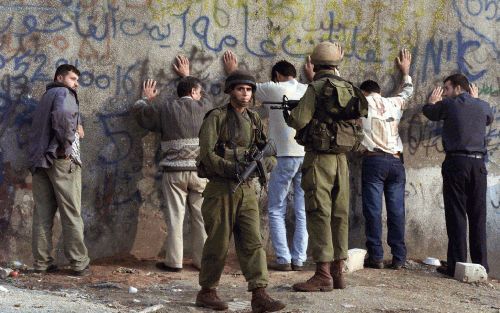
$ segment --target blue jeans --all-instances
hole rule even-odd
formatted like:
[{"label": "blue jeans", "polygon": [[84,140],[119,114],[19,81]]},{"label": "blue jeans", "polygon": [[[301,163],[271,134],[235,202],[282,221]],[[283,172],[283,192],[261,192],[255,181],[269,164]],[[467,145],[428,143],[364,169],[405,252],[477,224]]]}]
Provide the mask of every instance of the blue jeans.
[{"label": "blue jeans", "polygon": [[384,193],[387,213],[387,242],[390,247],[393,256],[392,260],[393,264],[403,264],[406,260],[406,248],[404,239],[405,231],[405,208],[404,204],[405,186],[406,177],[404,167],[400,159],[388,154],[383,155],[369,156],[364,156],[362,167],[362,191],[363,213],[365,220],[366,245],[370,259],[374,261],[383,261],[382,232],[382,223],[381,219],[382,209],[382,196]]},{"label": "blue jeans", "polygon": [[[278,157],[276,166],[272,172],[268,187],[268,203],[270,234],[273,246],[277,259],[277,263],[284,264],[293,262],[294,265],[302,266],[307,257],[306,251],[307,249],[308,236],[306,226],[306,221],[304,197],[304,192],[301,187],[301,168],[303,161],[303,157]],[[294,199],[295,229],[293,239],[293,247],[289,250],[287,239],[287,233],[285,223],[287,204],[287,198],[289,187],[293,182]]]}]

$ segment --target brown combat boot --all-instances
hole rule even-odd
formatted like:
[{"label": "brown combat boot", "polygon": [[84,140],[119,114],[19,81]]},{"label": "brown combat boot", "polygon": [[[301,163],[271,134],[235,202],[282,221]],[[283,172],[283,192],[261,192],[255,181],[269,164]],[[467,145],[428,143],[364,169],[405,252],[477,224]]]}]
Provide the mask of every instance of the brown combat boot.
[{"label": "brown combat boot", "polygon": [[293,288],[295,291],[310,292],[323,291],[321,292],[332,291],[333,289],[333,282],[332,277],[330,274],[330,262],[316,262],[316,271],[314,275],[310,279],[305,282],[293,284]]},{"label": "brown combat boot", "polygon": [[214,310],[219,310],[219,311],[228,309],[228,307],[227,303],[221,300],[218,296],[215,288],[203,288],[198,292],[196,300],[196,306],[208,308]]},{"label": "brown combat boot", "polygon": [[344,263],[344,259],[340,259],[342,260],[335,260],[331,265],[331,274],[333,278],[333,281],[334,289],[342,289],[346,288],[346,285],[343,273]]},{"label": "brown combat boot", "polygon": [[264,288],[257,288],[252,291],[252,298],[251,302],[252,312],[256,313],[271,312],[279,311],[283,309],[286,305],[279,300],[275,300],[268,295]]}]

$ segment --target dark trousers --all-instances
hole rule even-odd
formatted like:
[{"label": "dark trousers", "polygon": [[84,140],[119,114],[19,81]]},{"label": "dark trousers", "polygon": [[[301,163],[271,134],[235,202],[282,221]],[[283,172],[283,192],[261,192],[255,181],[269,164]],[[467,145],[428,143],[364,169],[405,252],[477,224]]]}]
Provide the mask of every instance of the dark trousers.
[{"label": "dark trousers", "polygon": [[467,262],[467,218],[469,229],[469,240],[470,254],[472,262],[483,265],[488,272],[489,270],[487,259],[486,228],[486,202],[487,172],[483,159],[478,159],[462,156],[453,156],[447,155],[442,165],[443,187],[443,192],[446,224],[448,239],[448,249],[447,253],[448,271],[449,275],[454,275],[455,267],[455,262]]},{"label": "dark trousers", "polygon": [[385,195],[386,208],[387,212],[387,241],[391,249],[394,264],[403,264],[406,260],[406,248],[404,239],[405,231],[405,208],[404,204],[405,184],[405,170],[401,160],[389,154],[382,154],[384,155],[364,156],[362,167],[362,199],[363,213],[365,220],[366,245],[370,259],[377,261],[383,261],[382,234],[382,196]]}]

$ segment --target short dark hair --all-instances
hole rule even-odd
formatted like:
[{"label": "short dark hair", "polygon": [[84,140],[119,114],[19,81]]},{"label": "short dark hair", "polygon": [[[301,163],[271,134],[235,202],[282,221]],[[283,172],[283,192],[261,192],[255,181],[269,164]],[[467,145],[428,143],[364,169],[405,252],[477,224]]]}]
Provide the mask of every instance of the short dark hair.
[{"label": "short dark hair", "polygon": [[193,88],[201,87],[201,82],[198,78],[190,76],[186,76],[186,77],[181,78],[177,86],[177,93],[178,97],[180,97],[189,96]]},{"label": "short dark hair", "polygon": [[467,91],[465,92],[470,92],[470,88],[469,81],[465,75],[458,73],[449,76],[443,80],[443,84],[450,80],[451,85],[454,87],[460,86],[462,90]]},{"label": "short dark hair", "polygon": [[372,80],[366,80],[361,84],[359,88],[363,91],[367,92],[368,93],[377,92],[375,93],[380,93],[381,91],[380,87],[378,83]]},{"label": "short dark hair", "polygon": [[58,66],[55,73],[54,77],[54,81],[58,80],[57,79],[57,76],[61,75],[64,76],[68,74],[70,72],[72,72],[79,76],[80,76],[80,71],[74,66],[70,64],[63,64],[59,66]]},{"label": "short dark hair", "polygon": [[316,64],[315,64],[312,71],[317,72],[321,70],[334,70],[338,68],[338,66],[334,65]]},{"label": "short dark hair", "polygon": [[271,75],[272,81],[277,81],[277,77],[276,73],[278,73],[284,76],[291,76],[295,78],[297,75],[296,69],[293,64],[285,60],[281,60],[274,65],[271,70]]}]

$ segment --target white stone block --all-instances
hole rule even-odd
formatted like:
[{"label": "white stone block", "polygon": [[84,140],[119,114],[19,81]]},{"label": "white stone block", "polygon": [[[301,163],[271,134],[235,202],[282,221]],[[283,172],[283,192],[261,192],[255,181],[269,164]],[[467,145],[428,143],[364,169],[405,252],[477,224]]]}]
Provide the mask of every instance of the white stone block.
[{"label": "white stone block", "polygon": [[488,277],[485,269],[481,264],[467,263],[457,262],[455,268],[454,278],[460,281],[469,283],[478,282],[486,282]]},{"label": "white stone block", "polygon": [[352,273],[353,272],[364,268],[364,261],[367,251],[363,249],[355,248],[353,249],[349,249],[348,252],[348,259],[347,259],[345,271],[348,273]]}]

